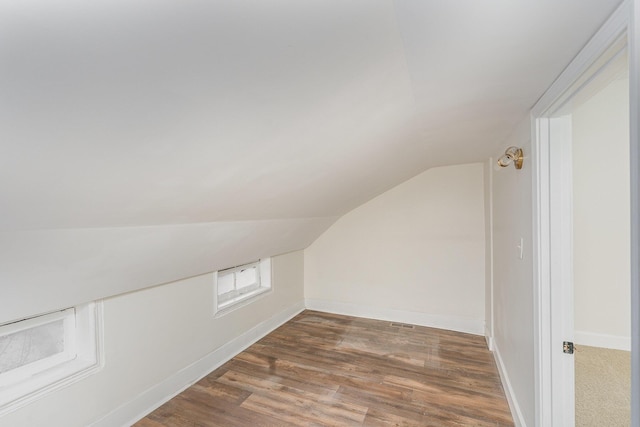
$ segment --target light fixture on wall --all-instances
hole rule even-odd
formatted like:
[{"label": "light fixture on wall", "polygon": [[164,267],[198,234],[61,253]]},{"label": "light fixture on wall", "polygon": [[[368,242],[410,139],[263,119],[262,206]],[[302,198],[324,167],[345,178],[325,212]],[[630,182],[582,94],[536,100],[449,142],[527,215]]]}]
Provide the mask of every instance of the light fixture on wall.
[{"label": "light fixture on wall", "polygon": [[523,164],[523,150],[520,148],[514,146],[510,146],[512,147],[507,148],[504,155],[501,156],[498,160],[498,165],[502,167],[506,167],[510,164],[513,163],[516,169],[521,169]]}]

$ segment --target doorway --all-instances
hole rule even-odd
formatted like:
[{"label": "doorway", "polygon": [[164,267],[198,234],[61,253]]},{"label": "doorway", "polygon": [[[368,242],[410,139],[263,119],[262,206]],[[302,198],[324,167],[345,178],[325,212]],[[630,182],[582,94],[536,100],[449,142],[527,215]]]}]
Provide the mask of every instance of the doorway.
[{"label": "doorway", "polygon": [[[537,228],[539,246],[537,304],[538,350],[537,407],[539,415],[538,425],[584,426],[597,425],[630,425],[630,371],[629,352],[631,345],[630,223],[629,82],[627,39],[623,25],[618,25],[614,38],[609,33],[607,45],[588,46],[582,56],[582,73],[572,69],[574,77],[565,79],[565,91],[556,90],[557,96],[535,115],[536,120],[535,147],[539,175],[537,181],[539,221]],[[623,409],[618,421],[588,420],[583,391],[573,387],[585,385],[584,361],[592,348],[626,352],[622,362],[627,371],[620,377],[627,380],[616,386],[624,391],[623,398],[611,391],[604,396],[595,396],[586,406],[597,416],[606,415],[613,405],[605,400],[611,397]],[[605,388],[601,380],[615,376],[611,370],[595,374],[591,384],[596,390]],[[615,357],[608,355],[600,365],[610,368]],[[576,353],[572,355],[572,348],[575,343]]]},{"label": "doorway", "polygon": [[[622,49],[601,68],[588,84],[581,88],[564,107],[560,113],[570,122],[571,192],[571,244],[573,309],[575,356],[575,426],[580,427],[616,426],[625,427],[630,425],[630,230],[629,89],[628,61],[626,49]],[[549,139],[554,143],[553,132]]]}]

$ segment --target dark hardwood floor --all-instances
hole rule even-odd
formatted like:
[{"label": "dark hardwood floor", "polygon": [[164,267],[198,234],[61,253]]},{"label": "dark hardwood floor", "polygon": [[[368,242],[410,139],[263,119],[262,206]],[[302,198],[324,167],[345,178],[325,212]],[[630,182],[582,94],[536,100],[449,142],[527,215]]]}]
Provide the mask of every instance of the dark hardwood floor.
[{"label": "dark hardwood floor", "polygon": [[432,328],[395,326],[388,322],[309,311],[300,314],[138,422],[136,427],[262,426],[512,426],[513,422],[492,355],[487,349],[483,337]]}]

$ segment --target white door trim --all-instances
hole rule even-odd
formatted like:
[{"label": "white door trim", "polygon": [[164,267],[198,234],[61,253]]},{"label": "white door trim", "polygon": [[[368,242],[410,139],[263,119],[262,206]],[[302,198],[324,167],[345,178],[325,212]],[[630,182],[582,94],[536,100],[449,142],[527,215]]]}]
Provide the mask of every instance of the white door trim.
[{"label": "white door trim", "polygon": [[573,260],[572,153],[572,123],[570,115],[557,118],[543,119],[549,121],[549,172],[550,182],[549,191],[550,259],[550,275],[551,287],[550,291],[551,339],[550,345],[551,357],[551,382],[553,403],[552,410],[552,426],[574,426],[575,420],[574,356],[561,352],[563,341],[574,342],[573,279]]},{"label": "white door trim", "polygon": [[639,121],[640,111],[640,0],[634,0],[629,13],[632,21],[628,26],[630,81],[630,147],[631,167],[630,171],[631,187],[631,304],[631,356],[632,360],[631,381],[632,386],[631,397],[632,406],[631,411],[631,427],[640,427],[640,275],[640,125]]},{"label": "white door trim", "polygon": [[[550,148],[550,122],[546,116],[547,112],[621,35],[627,32],[631,55],[631,64],[638,64],[633,60],[636,53],[631,35],[634,28],[630,28],[631,0],[625,0],[534,106],[531,113],[532,126],[533,202],[534,217],[533,224],[534,301],[535,367],[535,426],[572,426],[573,409],[566,410],[566,391],[561,384],[573,373],[562,358],[562,346],[558,344],[559,336],[567,330],[567,316],[562,317],[558,302],[567,298],[566,289],[553,289],[551,285],[555,274],[567,274],[553,268],[551,248],[566,238],[553,242],[558,236],[552,228],[551,218],[553,202],[550,187],[552,172],[550,160],[551,150],[563,149],[559,147]],[[632,205],[636,209],[634,218],[638,217],[638,184],[632,180]],[[638,374],[632,374],[632,388],[635,392],[631,401],[638,401]],[[632,308],[632,318],[638,319],[638,292],[635,288],[635,299]],[[632,339],[634,361],[638,362],[638,343]],[[638,67],[631,65],[631,81],[637,80]],[[631,99],[638,94],[637,82],[632,82]],[[637,287],[638,272],[632,272],[632,288]],[[637,158],[632,163],[632,177],[637,177]],[[632,130],[632,147],[637,147],[637,133]],[[637,258],[637,226],[636,235],[632,237],[636,248],[631,255]],[[637,117],[637,105],[632,102],[631,117]],[[634,426],[640,427],[638,423],[638,410],[634,408]],[[640,0],[633,0],[639,8]],[[638,335],[638,326],[635,331],[634,338]]]},{"label": "white door trim", "polygon": [[533,222],[533,249],[534,317],[534,346],[535,414],[535,426],[540,427],[552,425],[552,396],[551,351],[550,347],[551,337],[550,257],[547,250],[550,246],[549,201],[549,120],[542,118],[537,118],[532,114],[532,134],[533,200],[534,217]]}]

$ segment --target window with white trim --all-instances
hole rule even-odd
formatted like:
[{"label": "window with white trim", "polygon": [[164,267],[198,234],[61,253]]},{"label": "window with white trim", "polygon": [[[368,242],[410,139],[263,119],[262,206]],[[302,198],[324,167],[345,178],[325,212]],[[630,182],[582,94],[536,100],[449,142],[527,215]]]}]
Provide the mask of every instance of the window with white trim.
[{"label": "window with white trim", "polygon": [[100,331],[99,307],[96,302],[30,318],[18,320],[0,325],[0,415],[19,408],[49,392],[66,386],[98,370],[101,366],[100,347],[99,343]]},{"label": "window with white trim", "polygon": [[231,308],[244,303],[259,295],[267,292],[271,290],[271,259],[267,258],[258,261],[218,271],[214,274],[214,286],[215,310],[217,314],[225,312]]}]

